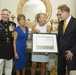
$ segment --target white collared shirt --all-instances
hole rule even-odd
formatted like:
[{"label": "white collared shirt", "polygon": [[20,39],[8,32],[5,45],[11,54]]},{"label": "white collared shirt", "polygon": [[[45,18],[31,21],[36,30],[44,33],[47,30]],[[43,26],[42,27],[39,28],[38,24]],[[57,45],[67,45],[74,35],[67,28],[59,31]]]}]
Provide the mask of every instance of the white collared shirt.
[{"label": "white collared shirt", "polygon": [[69,16],[69,17],[66,21],[66,28],[71,18],[71,16]]}]

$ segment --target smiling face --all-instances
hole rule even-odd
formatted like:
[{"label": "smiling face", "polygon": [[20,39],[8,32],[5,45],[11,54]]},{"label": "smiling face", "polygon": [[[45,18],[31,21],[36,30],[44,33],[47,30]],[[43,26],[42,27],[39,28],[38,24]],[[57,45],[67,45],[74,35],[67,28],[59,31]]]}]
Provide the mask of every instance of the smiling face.
[{"label": "smiling face", "polygon": [[17,20],[20,25],[21,26],[25,26],[25,20],[26,20],[24,15],[20,14],[22,15],[18,15]]},{"label": "smiling face", "polygon": [[69,13],[67,11],[63,11],[63,12],[59,9],[58,8],[57,16],[62,20],[66,20],[68,17]]},{"label": "smiling face", "polygon": [[19,19],[19,24],[22,26],[26,25],[25,24],[25,20],[22,16],[20,20]]},{"label": "smiling face", "polygon": [[40,14],[39,22],[43,24],[46,24],[46,15],[42,14]]},{"label": "smiling face", "polygon": [[67,5],[63,4],[59,6],[58,5],[58,9],[57,7],[58,11],[57,14],[58,18],[62,20],[66,20],[70,15],[70,9]]},{"label": "smiling face", "polygon": [[3,21],[7,22],[9,19],[9,11],[7,10],[3,10],[1,14],[1,17]]}]

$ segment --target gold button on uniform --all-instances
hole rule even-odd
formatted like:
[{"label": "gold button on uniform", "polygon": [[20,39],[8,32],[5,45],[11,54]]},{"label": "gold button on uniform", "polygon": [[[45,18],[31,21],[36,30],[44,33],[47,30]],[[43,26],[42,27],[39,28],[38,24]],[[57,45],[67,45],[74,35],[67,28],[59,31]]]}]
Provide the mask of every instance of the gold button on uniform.
[{"label": "gold button on uniform", "polygon": [[5,34],[8,35],[8,33]]},{"label": "gold button on uniform", "polygon": [[7,26],[7,24],[4,25]]},{"label": "gold button on uniform", "polygon": [[7,36],[6,40],[7,38],[7,42],[10,42],[10,40]]},{"label": "gold button on uniform", "polygon": [[8,32],[8,29],[6,27],[5,31]]}]

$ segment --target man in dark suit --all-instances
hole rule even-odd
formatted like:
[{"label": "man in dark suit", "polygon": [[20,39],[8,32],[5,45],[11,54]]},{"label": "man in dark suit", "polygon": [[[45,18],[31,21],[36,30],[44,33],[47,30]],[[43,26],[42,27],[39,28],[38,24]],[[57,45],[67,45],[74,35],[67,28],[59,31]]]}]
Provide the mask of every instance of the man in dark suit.
[{"label": "man in dark suit", "polygon": [[66,75],[66,68],[67,66],[68,73],[69,75],[69,71],[74,70],[76,70],[76,19],[70,15],[70,9],[67,5],[63,4],[64,5],[60,5],[58,8],[58,12],[57,13],[58,17],[62,20],[59,22],[58,33],[58,46],[59,50],[58,59],[58,75]]},{"label": "man in dark suit", "polygon": [[10,21],[9,20],[9,15],[10,17],[9,10],[7,9],[3,9],[1,14],[0,27],[0,75],[2,75],[4,64],[5,61],[5,69],[4,67],[5,71],[5,75],[12,75],[13,61],[14,54],[13,45],[13,38],[12,34],[13,36],[13,31],[16,25],[14,22]]}]

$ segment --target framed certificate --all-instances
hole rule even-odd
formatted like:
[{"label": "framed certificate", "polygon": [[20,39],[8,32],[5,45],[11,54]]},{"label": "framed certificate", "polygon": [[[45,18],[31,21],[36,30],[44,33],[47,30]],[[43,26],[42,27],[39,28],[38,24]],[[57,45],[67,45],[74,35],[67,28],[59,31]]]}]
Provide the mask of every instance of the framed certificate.
[{"label": "framed certificate", "polygon": [[33,36],[32,40],[33,38],[32,43],[33,43],[32,46],[32,52],[46,52],[57,53],[58,51],[57,45],[57,41],[56,34],[33,34]]}]

